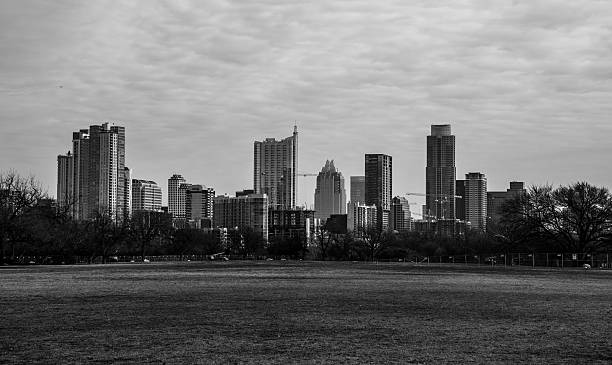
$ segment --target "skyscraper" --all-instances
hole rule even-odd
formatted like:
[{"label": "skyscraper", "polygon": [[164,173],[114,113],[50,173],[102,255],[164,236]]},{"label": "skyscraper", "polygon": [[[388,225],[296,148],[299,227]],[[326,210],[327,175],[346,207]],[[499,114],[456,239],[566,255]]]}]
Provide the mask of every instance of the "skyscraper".
[{"label": "skyscraper", "polygon": [[73,217],[76,219],[86,219],[87,203],[87,197],[89,193],[89,175],[88,171],[89,149],[89,129],[82,129],[79,131],[73,133]]},{"label": "skyscraper", "polygon": [[465,194],[464,198],[465,210],[465,220],[471,229],[478,230],[483,232],[486,231],[487,215],[487,181],[484,174],[477,172],[472,172],[465,175]]},{"label": "skyscraper", "polygon": [[58,155],[57,197],[56,195],[58,208],[72,208],[73,200],[73,189],[74,161],[73,156],[69,150],[66,155]]},{"label": "skyscraper", "polygon": [[438,220],[455,220],[455,194],[456,184],[455,149],[455,136],[451,134],[451,127],[448,123],[444,125],[431,125],[431,135],[427,137],[426,195],[426,202],[425,207],[426,213],[434,217]]},{"label": "skyscraper", "polygon": [[131,175],[132,175],[130,167],[124,167],[124,218],[130,218],[132,211],[132,182]]},{"label": "skyscraper", "polygon": [[122,220],[126,212],[126,189],[125,148],[125,127],[104,125],[93,125],[88,129],[84,129],[73,133],[73,162],[72,173],[73,177],[72,192],[74,203],[73,216],[77,219],[91,219],[97,214],[106,214],[115,220]]},{"label": "skyscraper", "polygon": [[[184,218],[185,211],[184,204],[184,198],[180,199],[179,195],[180,189],[180,185],[186,182],[185,178],[179,174],[173,174],[168,180],[168,209],[169,213],[173,215],[173,219]],[[183,203],[183,206],[181,207],[181,199]]]},{"label": "skyscraper", "polygon": [[380,230],[387,230],[389,227],[389,213],[391,205],[392,191],[392,157],[384,154],[365,154],[365,205],[375,205],[377,208],[377,228]]},{"label": "skyscraper", "polygon": [[162,192],[160,187],[154,181],[134,179],[132,181],[132,212],[143,211],[161,211],[162,197]]},{"label": "skyscraper", "polygon": [[315,217],[324,221],[333,214],[346,214],[346,196],[344,184],[344,178],[341,173],[335,168],[333,160],[331,161],[328,160],[317,177],[316,187],[314,196],[315,204]]},{"label": "skyscraper", "polygon": [[89,129],[89,159],[88,163],[89,185],[89,192],[87,198],[88,209],[87,216],[92,218],[96,213],[107,214],[115,220],[122,220],[125,209],[124,194],[125,180],[125,128],[105,123],[101,125],[92,125]]},{"label": "skyscraper", "polygon": [[408,200],[403,197],[397,196],[392,199],[390,214],[390,229],[397,231],[401,233],[411,231],[412,224],[412,220],[410,206]]},{"label": "skyscraper", "polygon": [[455,192],[457,196],[461,196],[461,198],[456,197],[455,202],[455,218],[461,221],[465,221],[465,214],[466,210],[465,201],[465,180],[456,180],[456,190]]},{"label": "skyscraper", "polygon": [[365,176],[350,176],[350,202],[356,202],[365,203]]},{"label": "skyscraper", "polygon": [[269,207],[274,208],[294,209],[296,205],[297,189],[298,147],[298,136],[297,127],[295,125],[293,135],[277,142],[274,138],[268,138],[263,141],[254,141],[254,189],[256,194],[266,194],[269,200]]}]

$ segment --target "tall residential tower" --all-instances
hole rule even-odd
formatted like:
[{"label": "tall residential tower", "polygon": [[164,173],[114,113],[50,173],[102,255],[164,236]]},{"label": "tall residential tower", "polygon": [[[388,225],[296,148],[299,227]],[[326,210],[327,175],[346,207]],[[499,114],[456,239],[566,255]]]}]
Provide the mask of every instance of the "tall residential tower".
[{"label": "tall residential tower", "polygon": [[269,200],[269,204],[270,208],[294,209],[296,205],[297,189],[298,145],[298,134],[297,127],[295,125],[293,135],[282,140],[278,141],[273,138],[268,138],[263,141],[254,141],[254,189],[256,194],[266,194]]},{"label": "tall residential tower", "polygon": [[182,197],[180,195],[180,185],[186,182],[185,178],[179,174],[175,174],[168,179],[168,212],[172,215],[173,219],[185,219],[184,193]]},{"label": "tall residential tower", "polygon": [[389,214],[391,206],[392,192],[392,157],[384,154],[365,154],[365,205],[373,205],[377,207],[377,228],[380,230],[387,230],[389,227]]},{"label": "tall residential tower", "polygon": [[77,219],[90,219],[99,214],[105,214],[116,220],[122,220],[130,209],[127,209],[129,192],[126,193],[126,175],[128,171],[125,166],[125,127],[104,125],[93,125],[88,129],[84,129],[73,133],[72,172],[72,214]]},{"label": "tall residential tower", "polygon": [[58,207],[63,208],[70,209],[73,202],[73,197],[74,161],[73,156],[69,150],[66,155],[58,155],[58,162],[57,191],[57,196],[56,196]]},{"label": "tall residential tower", "polygon": [[465,205],[465,219],[471,229],[486,232],[487,216],[487,180],[484,174],[477,172],[472,172],[465,175],[465,181],[464,185],[465,193],[463,200]]},{"label": "tall residential tower", "polygon": [[427,137],[427,154],[426,177],[426,196],[425,213],[439,220],[455,220],[455,194],[456,184],[455,149],[455,136],[451,134],[451,127],[448,123],[444,125],[431,125],[431,135]]}]

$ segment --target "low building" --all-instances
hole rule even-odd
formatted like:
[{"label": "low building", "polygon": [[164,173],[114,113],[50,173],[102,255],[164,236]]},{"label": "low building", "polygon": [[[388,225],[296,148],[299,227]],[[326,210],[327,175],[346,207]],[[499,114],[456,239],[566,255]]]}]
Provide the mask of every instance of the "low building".
[{"label": "low building", "polygon": [[214,188],[206,187],[199,185],[191,185],[186,191],[185,199],[186,215],[187,223],[193,228],[208,228],[212,227],[213,215],[213,201],[215,194]]},{"label": "low building", "polygon": [[156,182],[148,180],[132,179],[131,209],[132,213],[138,211],[161,211],[162,197],[162,193],[161,189]]},{"label": "low building", "polygon": [[505,191],[491,191],[487,192],[487,215],[488,223],[494,225],[499,223],[503,215],[503,209],[507,202],[519,196],[525,196],[526,191],[524,182],[513,181],[509,183],[509,188]]},{"label": "low building", "polygon": [[315,218],[314,210],[298,209],[270,209],[269,214],[269,240],[272,241],[282,239],[299,239],[308,244],[319,234],[320,228],[320,220]]},{"label": "low building", "polygon": [[324,229],[328,231],[333,234],[347,234],[347,222],[348,214],[332,214],[329,219],[325,222]]},{"label": "low building", "polygon": [[377,226],[377,207],[374,205],[366,205],[362,203],[358,202],[352,202],[348,204],[347,221],[347,231],[352,232],[358,232],[362,231],[366,229],[372,228]]},{"label": "low building", "polygon": [[266,194],[250,194],[235,197],[223,196],[218,196],[213,199],[213,228],[226,228],[230,229],[237,228],[249,228],[261,235],[264,241],[268,241],[268,199]]}]

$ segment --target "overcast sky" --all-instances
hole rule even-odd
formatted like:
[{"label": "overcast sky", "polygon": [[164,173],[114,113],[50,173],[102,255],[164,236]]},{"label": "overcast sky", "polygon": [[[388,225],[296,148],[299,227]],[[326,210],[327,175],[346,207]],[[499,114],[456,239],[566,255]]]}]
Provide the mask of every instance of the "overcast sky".
[{"label": "overcast sky", "polygon": [[[24,174],[34,173],[55,196],[57,155],[70,149],[72,131],[110,120],[127,128],[126,164],[133,169],[133,177],[155,180],[166,190],[168,176],[179,172],[191,182],[213,186],[219,194],[252,187],[253,140],[289,137],[295,120],[300,131],[299,170],[317,173],[329,158],[346,177],[363,174],[364,153],[385,153],[393,156],[393,194],[424,191],[426,138],[431,124],[451,123],[456,139],[457,177],[476,170],[487,174],[489,190],[504,190],[510,180],[523,180],[530,184],[566,184],[580,179],[611,187],[612,122],[612,3],[608,1],[388,1],[295,1],[279,0],[247,1],[57,1],[0,0],[0,170],[15,169]],[[312,203],[315,177],[300,178],[298,201]]]}]

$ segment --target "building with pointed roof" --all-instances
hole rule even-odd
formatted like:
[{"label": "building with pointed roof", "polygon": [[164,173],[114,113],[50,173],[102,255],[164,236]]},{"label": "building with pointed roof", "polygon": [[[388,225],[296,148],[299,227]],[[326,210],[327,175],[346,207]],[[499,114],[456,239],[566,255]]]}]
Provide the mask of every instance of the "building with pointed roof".
[{"label": "building with pointed roof", "polygon": [[344,180],[342,173],[337,170],[333,160],[327,160],[317,177],[316,189],[314,194],[315,206],[315,218],[319,218],[322,222],[326,220],[333,214],[346,214],[346,196]]}]

